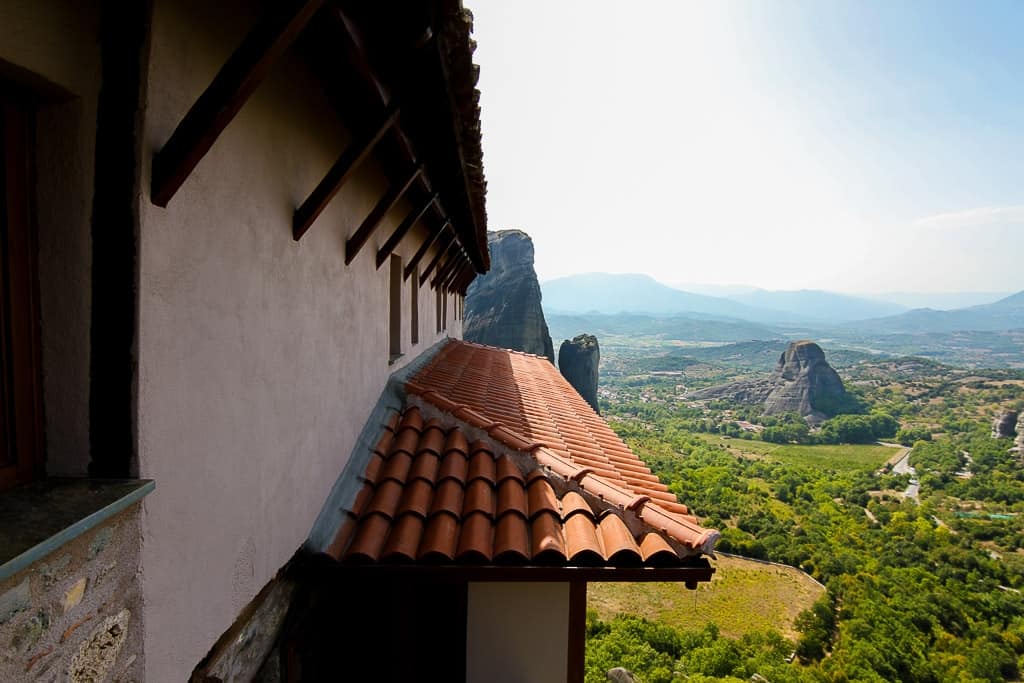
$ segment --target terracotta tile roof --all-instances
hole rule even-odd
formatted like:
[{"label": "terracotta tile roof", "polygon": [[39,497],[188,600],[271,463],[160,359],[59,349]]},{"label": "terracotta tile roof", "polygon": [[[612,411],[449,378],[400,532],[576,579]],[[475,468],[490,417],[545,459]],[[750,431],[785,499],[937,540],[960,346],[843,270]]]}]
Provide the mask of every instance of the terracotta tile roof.
[{"label": "terracotta tile roof", "polygon": [[406,385],[407,393],[475,428],[513,450],[530,454],[540,465],[600,499],[636,514],[643,522],[694,551],[710,552],[719,536],[718,532],[701,527],[688,511],[596,413],[546,358],[452,339]]},{"label": "terracotta tile roof", "polygon": [[437,417],[425,421],[418,407],[408,407],[384,426],[363,475],[361,487],[327,553],[349,564],[400,563],[460,563],[473,565],[512,564],[588,566],[679,566],[685,558],[699,554],[701,546],[692,547],[654,528],[632,510],[613,504],[543,467],[528,455],[503,453],[479,440],[471,443],[461,426],[445,426]]}]

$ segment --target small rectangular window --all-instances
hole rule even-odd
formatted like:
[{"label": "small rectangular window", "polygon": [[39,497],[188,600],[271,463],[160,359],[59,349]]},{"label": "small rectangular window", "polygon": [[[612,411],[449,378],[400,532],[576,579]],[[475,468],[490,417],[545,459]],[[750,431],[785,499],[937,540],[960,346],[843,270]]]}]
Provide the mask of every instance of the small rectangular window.
[{"label": "small rectangular window", "polygon": [[402,273],[402,258],[393,254],[390,258],[389,320],[389,353],[392,360],[402,355],[401,342],[401,295]]},{"label": "small rectangular window", "polygon": [[442,294],[439,288],[435,292],[436,323],[436,333],[439,334],[442,330]]},{"label": "small rectangular window", "polygon": [[447,329],[448,298],[447,293],[442,292],[442,329]]},{"label": "small rectangular window", "polygon": [[419,285],[418,267],[413,269],[410,281],[410,308],[411,344],[416,345],[419,341],[419,303],[418,299]]}]

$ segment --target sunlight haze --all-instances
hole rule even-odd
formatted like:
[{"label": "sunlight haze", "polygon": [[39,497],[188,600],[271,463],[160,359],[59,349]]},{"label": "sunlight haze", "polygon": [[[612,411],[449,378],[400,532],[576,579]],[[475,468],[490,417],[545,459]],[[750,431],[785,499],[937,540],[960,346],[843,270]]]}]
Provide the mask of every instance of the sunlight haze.
[{"label": "sunlight haze", "polygon": [[816,288],[852,292],[1016,291],[1024,288],[1020,257],[1024,252],[1024,102],[1018,77],[1024,52],[1017,35],[1024,4],[789,2],[672,2],[616,3],[477,0],[468,4],[475,16],[490,230],[518,227],[533,236],[540,280],[584,272],[644,272],[665,283],[743,284],[772,289]]}]

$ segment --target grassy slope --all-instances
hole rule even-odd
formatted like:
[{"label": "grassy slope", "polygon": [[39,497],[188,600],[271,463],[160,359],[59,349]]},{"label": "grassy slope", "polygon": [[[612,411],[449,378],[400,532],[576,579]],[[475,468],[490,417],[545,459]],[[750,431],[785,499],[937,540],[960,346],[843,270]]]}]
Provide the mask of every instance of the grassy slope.
[{"label": "grassy slope", "polygon": [[663,583],[592,583],[588,585],[588,608],[597,610],[602,619],[609,619],[619,613],[635,614],[682,629],[697,629],[713,621],[724,635],[736,638],[747,632],[774,628],[788,638],[796,639],[793,623],[798,614],[812,605],[824,591],[803,572],[793,568],[773,566],[739,558],[721,556],[713,563],[717,570],[710,584],[702,584],[696,592],[685,589],[681,584]]}]

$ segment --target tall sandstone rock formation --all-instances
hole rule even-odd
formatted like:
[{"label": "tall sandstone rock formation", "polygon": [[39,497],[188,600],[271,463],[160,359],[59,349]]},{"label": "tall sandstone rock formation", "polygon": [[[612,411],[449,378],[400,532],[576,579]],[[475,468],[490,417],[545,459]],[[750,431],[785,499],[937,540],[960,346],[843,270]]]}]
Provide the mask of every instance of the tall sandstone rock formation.
[{"label": "tall sandstone rock formation", "polygon": [[763,412],[767,415],[780,414],[786,412],[797,412],[810,421],[823,421],[832,410],[844,402],[847,397],[841,378],[827,362],[823,350],[813,341],[804,340],[791,343],[785,352],[781,355],[772,377],[773,388],[765,400]]},{"label": "tall sandstone rock formation", "polygon": [[463,334],[464,340],[546,356],[554,364],[554,349],[541,305],[541,291],[534,267],[534,247],[531,239],[525,232],[518,230],[503,230],[487,233],[492,268],[487,274],[477,277],[470,286],[466,294]]},{"label": "tall sandstone rock formation", "polygon": [[591,406],[595,412],[599,412],[597,392],[599,376],[599,364],[600,354],[598,341],[595,336],[587,334],[581,334],[570,340],[564,340],[560,347],[558,357],[558,364],[560,372]]}]

